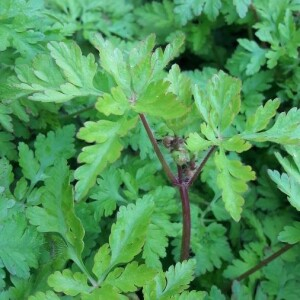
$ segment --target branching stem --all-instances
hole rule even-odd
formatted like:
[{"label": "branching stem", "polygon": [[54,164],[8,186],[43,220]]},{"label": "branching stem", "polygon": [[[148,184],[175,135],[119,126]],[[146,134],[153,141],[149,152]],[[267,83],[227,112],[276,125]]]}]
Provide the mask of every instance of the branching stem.
[{"label": "branching stem", "polygon": [[238,281],[241,281],[245,279],[268,264],[283,254],[297,244],[286,244],[286,245],[270,256],[263,260],[255,266],[239,276],[234,280]]},{"label": "branching stem", "polygon": [[164,170],[164,171],[171,183],[175,184],[177,183],[177,179],[176,178],[172,172],[163,155],[154,136],[146,118],[144,114],[140,113],[142,114],[139,114],[140,118],[145,129],[153,147],[156,154]]},{"label": "branching stem", "polygon": [[208,151],[204,158],[199,165],[191,179],[190,179],[187,184],[189,188],[198,177],[203,168],[207,162],[209,158],[213,153],[216,149],[216,146],[212,146]]}]

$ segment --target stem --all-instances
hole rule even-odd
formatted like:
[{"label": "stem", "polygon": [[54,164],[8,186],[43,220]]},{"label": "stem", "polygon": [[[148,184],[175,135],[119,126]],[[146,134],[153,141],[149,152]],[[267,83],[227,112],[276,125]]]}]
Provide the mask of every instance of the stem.
[{"label": "stem", "polygon": [[66,119],[71,118],[78,115],[82,113],[90,110],[94,108],[95,108],[95,104],[88,106],[82,109],[68,115],[61,116],[60,119],[62,120]]},{"label": "stem", "polygon": [[241,281],[245,279],[254,273],[274,260],[290,249],[297,244],[286,244],[286,245],[270,256],[263,260],[258,264],[241,275],[236,278],[235,280],[237,281]]},{"label": "stem", "polygon": [[156,154],[169,180],[174,184],[178,183],[177,182],[177,180],[173,174],[170,168],[162,154],[161,150],[160,150],[157,142],[147,121],[145,115],[141,113],[139,115],[145,129],[153,147]]},{"label": "stem", "polygon": [[187,184],[189,188],[190,187],[198,177],[203,168],[207,162],[210,156],[212,155],[216,148],[216,146],[215,145],[211,147],[204,158],[199,165],[191,179],[190,179]]},{"label": "stem", "polygon": [[187,260],[189,257],[190,248],[191,228],[191,223],[190,204],[188,192],[188,186],[183,182],[182,177],[183,179],[182,172],[182,167],[178,165],[178,175],[179,185],[178,185],[180,193],[182,205],[182,216],[183,222],[182,237],[181,252],[181,256],[180,261]]}]

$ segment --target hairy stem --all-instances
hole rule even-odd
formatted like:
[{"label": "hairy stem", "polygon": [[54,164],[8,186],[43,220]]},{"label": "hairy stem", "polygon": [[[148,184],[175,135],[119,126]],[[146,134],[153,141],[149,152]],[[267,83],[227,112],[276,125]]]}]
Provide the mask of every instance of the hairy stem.
[{"label": "hairy stem", "polygon": [[181,252],[181,256],[180,261],[187,260],[189,257],[190,248],[191,230],[191,223],[190,204],[188,192],[188,187],[183,180],[182,171],[182,167],[178,165],[178,176],[179,186],[178,184],[182,205],[182,216],[183,222],[182,237]]},{"label": "hairy stem", "polygon": [[216,146],[212,146],[208,151],[204,158],[199,165],[191,179],[187,182],[188,187],[192,185],[193,183],[198,177],[203,168],[207,162],[210,156],[212,155],[216,148]]},{"label": "hairy stem", "polygon": [[139,114],[140,118],[145,129],[153,147],[156,154],[164,170],[164,171],[171,183],[175,184],[177,183],[177,179],[176,178],[173,174],[162,153],[155,138],[149,125],[144,114]]},{"label": "hairy stem", "polygon": [[297,244],[286,244],[286,245],[270,256],[263,260],[258,264],[244,273],[239,276],[234,280],[238,281],[241,281],[245,279],[268,264],[287,251]]}]

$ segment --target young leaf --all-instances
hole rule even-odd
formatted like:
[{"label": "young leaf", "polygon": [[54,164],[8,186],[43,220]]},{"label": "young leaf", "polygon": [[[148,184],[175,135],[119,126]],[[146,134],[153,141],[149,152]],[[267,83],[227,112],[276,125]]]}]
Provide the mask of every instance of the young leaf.
[{"label": "young leaf", "polygon": [[233,3],[236,7],[237,12],[240,18],[244,18],[246,16],[250,3],[251,5],[251,0],[233,0]]},{"label": "young leaf", "polygon": [[193,92],[195,99],[196,105],[202,117],[209,126],[214,129],[215,133],[217,136],[229,127],[240,110],[241,98],[240,100],[241,82],[221,71],[218,74],[214,75],[208,83],[205,90],[201,90],[198,86],[194,86]]},{"label": "young leaf", "polygon": [[129,101],[123,91],[120,87],[115,87],[111,89],[111,94],[104,94],[103,96],[99,98],[95,106],[98,111],[101,112],[107,116],[111,114],[118,115],[123,115],[130,108]]},{"label": "young leaf", "polygon": [[222,198],[225,204],[225,207],[235,221],[239,221],[240,217],[241,217],[242,207],[244,203],[243,193],[247,191],[247,182],[255,179],[255,173],[252,171],[250,166],[244,166],[240,161],[228,159],[222,150],[215,155],[215,162],[217,167],[219,171],[217,178],[217,185],[221,188],[222,192]]},{"label": "young leaf", "polygon": [[56,292],[62,292],[67,295],[74,296],[75,296],[81,293],[88,293],[90,289],[90,287],[87,283],[87,279],[86,275],[83,274],[78,272],[74,273],[70,270],[66,269],[61,272],[57,271],[49,276],[48,281],[49,286],[53,288]]},{"label": "young leaf", "polygon": [[191,133],[188,138],[186,142],[187,146],[187,149],[192,152],[195,153],[206,150],[211,146],[212,146],[212,142],[204,139],[197,133]]},{"label": "young leaf", "polygon": [[90,121],[85,123],[85,127],[81,128],[78,134],[78,137],[88,142],[96,142],[95,145],[84,147],[82,153],[78,156],[78,161],[85,164],[76,169],[74,176],[78,181],[75,188],[76,192],[76,200],[80,200],[84,198],[91,187],[95,184],[97,176],[103,171],[108,164],[116,161],[119,157],[123,148],[120,137],[126,135],[128,131],[134,127],[137,121],[137,118],[128,119],[123,118],[115,122],[105,120],[101,120],[97,122]]}]

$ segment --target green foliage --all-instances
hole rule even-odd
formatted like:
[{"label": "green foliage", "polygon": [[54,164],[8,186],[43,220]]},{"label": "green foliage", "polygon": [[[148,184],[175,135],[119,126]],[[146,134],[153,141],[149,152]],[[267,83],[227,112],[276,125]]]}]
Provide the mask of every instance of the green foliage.
[{"label": "green foliage", "polygon": [[[153,1],[131,0],[108,1],[80,0],[7,0],[0,3],[0,226],[0,299],[84,299],[201,299],[299,299],[300,183],[300,87],[299,47],[300,37],[299,1],[289,0],[225,0],[173,0]],[[182,254],[183,223],[189,224],[189,213],[183,213],[179,199],[190,202],[191,220],[191,237],[188,256]],[[239,282],[234,280],[257,265],[258,270]],[[271,256],[271,262],[264,266],[259,265],[262,260]]]}]

